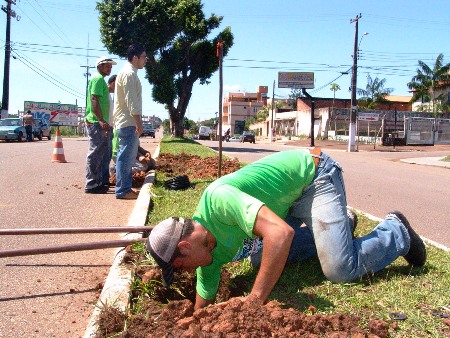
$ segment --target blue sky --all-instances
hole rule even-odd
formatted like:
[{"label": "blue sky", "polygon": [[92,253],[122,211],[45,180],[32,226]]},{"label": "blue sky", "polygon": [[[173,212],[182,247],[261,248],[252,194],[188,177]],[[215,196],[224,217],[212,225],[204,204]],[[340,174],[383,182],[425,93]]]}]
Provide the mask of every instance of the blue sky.
[{"label": "blue sky", "polygon": [[[269,96],[272,96],[272,87],[280,71],[315,72],[315,89],[307,90],[311,95],[319,97],[333,97],[333,92],[329,89],[332,82],[339,84],[341,90],[335,93],[337,98],[350,98],[351,71],[348,75],[341,74],[351,69],[355,26],[349,22],[361,13],[362,17],[359,21],[359,32],[360,50],[358,62],[358,88],[365,88],[367,75],[386,80],[386,87],[393,88],[394,95],[409,95],[407,84],[416,73],[417,61],[421,60],[432,66],[439,53],[444,53],[444,62],[450,62],[450,45],[448,41],[450,29],[450,2],[446,0],[435,0],[428,2],[412,0],[385,1],[361,0],[317,0],[313,1],[291,0],[268,1],[264,0],[203,0],[205,15],[213,13],[224,17],[221,27],[231,26],[235,39],[234,45],[224,61],[224,95],[230,91],[242,91],[255,92],[257,86],[269,86]],[[23,101],[57,102],[84,105],[86,85],[85,65],[94,66],[97,56],[108,55],[116,59],[118,65],[113,67],[112,74],[118,73],[125,61],[108,54],[100,40],[98,13],[95,9],[95,1],[83,0],[22,0],[12,7],[21,20],[12,19],[11,38],[14,58],[11,58],[9,112],[14,113],[23,109]],[[195,85],[186,116],[195,121],[213,118],[218,110],[219,85],[218,74],[214,74],[209,85]],[[144,78],[143,69],[139,74],[143,85],[144,104],[143,115],[156,115],[165,120],[168,116],[163,106],[154,102],[151,97],[151,86]],[[4,65],[4,54],[6,15],[0,11],[0,43],[1,47],[0,64]],[[275,98],[285,98],[290,94],[290,89],[279,89],[275,84]],[[361,39],[363,32],[370,33]]]}]

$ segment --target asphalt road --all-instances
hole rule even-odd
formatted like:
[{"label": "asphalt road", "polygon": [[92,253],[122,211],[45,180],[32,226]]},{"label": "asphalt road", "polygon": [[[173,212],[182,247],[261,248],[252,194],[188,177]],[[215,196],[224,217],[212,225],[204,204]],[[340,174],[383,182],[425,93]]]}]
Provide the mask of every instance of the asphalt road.
[{"label": "asphalt road", "polygon": [[[84,193],[86,155],[88,146],[86,138],[63,138],[64,156],[68,163],[51,163],[54,140],[29,143],[0,142],[0,228],[23,228],[121,226],[126,225],[134,206],[134,201],[116,200],[112,188],[107,195],[90,195]],[[98,250],[6,258],[0,259],[0,338],[26,337],[82,337],[113,259],[115,249]],[[49,235],[0,236],[0,246],[2,250],[53,246],[66,244],[119,239],[119,234]],[[144,148],[153,152],[160,140],[146,137],[141,139],[141,144]]]},{"label": "asphalt road", "polygon": [[[445,168],[410,164],[399,161],[404,158],[450,156],[450,151],[446,150],[434,151],[430,146],[426,152],[374,152],[362,151],[349,153],[345,151],[325,148],[321,150],[326,152],[341,164],[344,170],[344,176],[348,205],[382,219],[389,211],[397,209],[403,212],[420,235],[445,246],[450,248],[450,231],[448,231],[450,214],[450,170]],[[280,143],[258,143],[254,144],[226,142],[222,147],[223,153],[230,157],[236,157],[241,161],[250,163],[262,157],[274,152],[288,149],[292,149],[292,145]],[[218,142],[212,141],[200,141],[206,145],[218,150]]]}]

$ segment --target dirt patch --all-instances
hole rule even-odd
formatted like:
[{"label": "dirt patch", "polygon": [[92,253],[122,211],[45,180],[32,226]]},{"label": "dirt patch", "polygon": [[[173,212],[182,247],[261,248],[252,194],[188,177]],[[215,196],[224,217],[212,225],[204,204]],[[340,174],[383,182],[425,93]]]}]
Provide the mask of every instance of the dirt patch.
[{"label": "dirt patch", "polygon": [[[158,172],[163,172],[170,177],[174,176],[187,175],[190,179],[195,178],[218,178],[219,158],[217,157],[212,157],[202,158],[197,155],[190,155],[184,153],[179,155],[165,154],[159,155],[157,162]],[[223,159],[222,162],[221,173],[224,175],[234,172],[240,168],[240,162],[236,159]]]},{"label": "dirt patch", "polygon": [[[145,178],[147,174],[147,173],[143,171],[138,171],[140,172],[133,173],[132,176],[132,187],[135,188],[141,188],[144,183]],[[115,186],[116,182],[116,175],[114,174],[113,173],[110,177],[109,181],[111,185]]]},{"label": "dirt patch", "polygon": [[[241,297],[250,292],[251,283],[233,279],[227,269],[223,269],[216,304],[194,312],[195,292],[195,275],[184,272],[175,272],[175,283],[169,289],[162,286],[160,269],[150,266],[138,265],[133,271],[136,279],[131,299],[147,299],[144,303],[140,302],[140,309],[137,313],[127,316],[114,309],[106,308],[102,311],[99,326],[98,337],[107,337],[117,333],[114,337],[134,338],[145,337],[278,337],[343,337],[365,338],[388,337],[389,324],[380,320],[371,320],[367,323],[362,323],[359,317],[346,314],[319,315],[312,304],[308,309],[309,314],[291,308],[285,309],[284,305],[273,301],[263,305],[256,297]],[[170,176],[187,175],[191,178],[217,178],[218,158],[204,158],[183,154],[177,156],[164,154],[158,160],[158,171]],[[241,166],[237,160],[223,160],[222,175],[238,170]],[[142,254],[135,252],[128,246],[125,262],[130,263],[142,260]]]}]

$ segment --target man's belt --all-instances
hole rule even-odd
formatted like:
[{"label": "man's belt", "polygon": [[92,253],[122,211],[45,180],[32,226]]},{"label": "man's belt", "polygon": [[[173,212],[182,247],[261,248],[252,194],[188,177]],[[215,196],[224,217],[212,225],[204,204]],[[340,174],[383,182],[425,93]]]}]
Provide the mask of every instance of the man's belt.
[{"label": "man's belt", "polygon": [[321,152],[321,148],[319,147],[315,147],[311,149],[309,149],[310,154],[316,156],[312,156],[315,166],[316,170],[317,169],[320,159]]}]

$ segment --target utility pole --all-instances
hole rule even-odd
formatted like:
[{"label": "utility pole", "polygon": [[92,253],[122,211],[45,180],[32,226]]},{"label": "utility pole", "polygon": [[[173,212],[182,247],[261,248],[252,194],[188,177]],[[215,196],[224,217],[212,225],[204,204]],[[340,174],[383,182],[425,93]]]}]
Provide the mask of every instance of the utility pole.
[{"label": "utility pole", "polygon": [[219,130],[219,158],[218,177],[220,178],[222,174],[222,130],[223,116],[222,107],[223,85],[223,43],[220,39],[217,44],[216,57],[218,57],[219,67]]},{"label": "utility pole", "polygon": [[84,65],[86,66],[81,66],[79,67],[86,68],[86,73],[84,73],[84,75],[86,78],[86,91],[85,98],[86,96],[85,105],[87,105],[88,88],[89,82],[89,77],[92,75],[89,73],[89,69],[95,68],[94,66]]},{"label": "utility pole", "polygon": [[358,20],[362,17],[360,13],[355,19],[351,19],[349,23],[355,23],[355,32],[354,43],[353,62],[352,72],[351,91],[351,104],[350,117],[349,134],[349,138],[348,151],[353,152],[357,151],[355,142],[356,128],[357,103],[356,97],[357,79],[357,69],[358,47]]},{"label": "utility pole", "polygon": [[310,146],[313,147],[315,146],[314,137],[314,120],[315,106],[315,102],[313,97],[308,93],[307,93],[305,88],[302,88],[302,92],[305,96],[309,98],[311,103],[311,108],[310,127],[310,135],[311,137]]},{"label": "utility pole", "polygon": [[1,109],[0,118],[8,118],[9,102],[9,81],[10,67],[11,45],[10,41],[11,25],[11,17],[16,18],[18,22],[20,20],[20,16],[16,16],[16,12],[11,9],[11,5],[15,5],[16,4],[15,0],[5,0],[8,6],[2,6],[1,9],[5,12],[7,16],[6,35],[4,66],[3,89],[2,101],[2,105]]},{"label": "utility pole", "polygon": [[270,137],[270,143],[274,142],[273,141],[274,135],[274,108],[275,104],[274,97],[275,84],[275,80],[274,79],[273,85],[272,102],[272,110],[271,123],[269,139]]},{"label": "utility pole", "polygon": [[87,48],[86,61],[87,61],[85,66],[81,66],[79,67],[86,68],[86,73],[84,73],[84,74],[86,78],[86,91],[85,98],[86,96],[85,103],[85,107],[87,108],[88,90],[89,78],[91,74],[89,73],[89,69],[92,68],[96,68],[88,65],[89,61],[89,34],[88,36],[88,43]]}]

